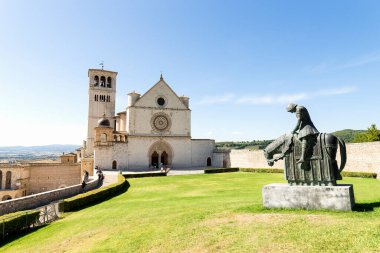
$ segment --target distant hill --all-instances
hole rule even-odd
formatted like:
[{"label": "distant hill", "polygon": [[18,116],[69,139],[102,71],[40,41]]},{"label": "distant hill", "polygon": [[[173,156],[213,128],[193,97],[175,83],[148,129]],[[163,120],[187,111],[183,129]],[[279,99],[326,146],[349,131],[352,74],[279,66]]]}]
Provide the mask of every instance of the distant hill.
[{"label": "distant hill", "polygon": [[53,145],[35,146],[7,146],[1,147],[0,145],[0,151],[40,151],[59,152],[70,152],[80,147],[80,145],[66,144],[51,144]]},{"label": "distant hill", "polygon": [[[216,147],[218,148],[239,149],[262,150],[263,149],[273,141],[274,140],[255,140],[253,141],[241,141],[237,142],[231,141],[220,142],[216,142]],[[360,130],[344,129],[346,130],[342,130],[331,133],[342,139],[347,143],[351,143],[355,139],[356,135],[366,132],[366,130]]]},{"label": "distant hill", "polygon": [[0,162],[17,161],[24,161],[29,160],[27,161],[44,160],[57,160],[60,155],[64,152],[66,153],[74,151],[81,147],[78,145],[67,144],[69,145],[52,144],[54,145],[34,146],[16,146],[0,147]]},{"label": "distant hill", "polygon": [[256,150],[263,149],[273,141],[274,140],[255,140],[253,141],[245,141],[235,142],[231,141],[225,142],[218,142],[217,141],[216,146],[217,148],[240,149],[245,149]]},{"label": "distant hill", "polygon": [[334,132],[333,133],[334,135],[341,138],[342,139],[347,143],[353,142],[356,136],[359,134],[366,132],[366,130],[360,130],[344,129],[346,130],[342,130]]}]

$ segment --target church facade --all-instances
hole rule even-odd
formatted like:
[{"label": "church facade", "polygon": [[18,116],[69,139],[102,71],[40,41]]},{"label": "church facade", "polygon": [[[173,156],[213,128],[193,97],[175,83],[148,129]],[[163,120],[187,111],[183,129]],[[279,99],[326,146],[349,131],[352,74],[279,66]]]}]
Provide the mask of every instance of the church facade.
[{"label": "church facade", "polygon": [[164,166],[173,169],[184,169],[212,167],[228,167],[230,163],[228,151],[223,151],[215,149],[215,141],[208,139],[191,139],[191,111],[189,105],[189,98],[184,96],[179,97],[165,81],[161,76],[159,81],[143,95],[133,92],[128,94],[128,103],[126,110],[115,114],[116,80],[117,72],[95,69],[90,69],[88,73],[89,79],[89,100],[88,133],[85,151],[87,156],[93,156],[95,166],[108,170],[120,170],[124,171],[147,170]]}]

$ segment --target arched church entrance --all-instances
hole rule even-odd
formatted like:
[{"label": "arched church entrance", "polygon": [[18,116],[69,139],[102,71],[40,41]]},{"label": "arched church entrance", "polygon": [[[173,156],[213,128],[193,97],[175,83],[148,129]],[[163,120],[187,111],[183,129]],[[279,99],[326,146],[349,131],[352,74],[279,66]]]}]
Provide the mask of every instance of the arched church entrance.
[{"label": "arched church entrance", "polygon": [[212,166],[212,164],[211,157],[208,157],[207,160],[207,165],[208,167]]},{"label": "arched church entrance", "polygon": [[168,153],[167,155],[166,151],[163,151],[161,155],[161,163],[164,165],[168,165]]},{"label": "arched church entrance", "polygon": [[170,166],[172,165],[173,153],[172,148],[169,143],[166,142],[161,140],[156,142],[150,147],[148,152],[149,162],[150,166],[153,167],[160,168],[160,166]]},{"label": "arched church entrance", "polygon": [[151,166],[154,167],[158,168],[159,162],[159,156],[157,152],[155,151],[154,151],[151,156]]}]

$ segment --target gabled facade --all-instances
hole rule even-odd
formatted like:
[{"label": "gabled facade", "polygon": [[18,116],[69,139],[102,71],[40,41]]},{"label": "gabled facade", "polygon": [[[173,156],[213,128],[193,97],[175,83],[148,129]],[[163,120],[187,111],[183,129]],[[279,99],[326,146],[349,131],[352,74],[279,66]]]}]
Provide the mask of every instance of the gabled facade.
[{"label": "gabled facade", "polygon": [[191,168],[211,166],[215,167],[228,166],[229,162],[228,155],[220,152],[214,152],[215,146],[214,140],[205,139],[201,140],[191,139],[191,111],[189,107],[189,98],[183,96],[179,97],[164,80],[161,76],[159,81],[143,95],[133,92],[128,94],[128,105],[125,111],[118,113],[111,119],[106,115],[99,117],[97,125],[89,136],[94,136],[94,165],[104,169],[114,169],[126,171],[131,170],[147,170],[164,166],[171,168]]}]

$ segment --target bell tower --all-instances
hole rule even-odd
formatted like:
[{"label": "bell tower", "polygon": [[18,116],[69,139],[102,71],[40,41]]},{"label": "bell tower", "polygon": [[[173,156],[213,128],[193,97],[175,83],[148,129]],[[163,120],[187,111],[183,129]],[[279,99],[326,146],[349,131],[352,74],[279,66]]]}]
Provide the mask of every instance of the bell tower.
[{"label": "bell tower", "polygon": [[116,77],[118,73],[116,72],[100,69],[88,69],[89,85],[89,90],[88,92],[89,96],[88,123],[87,138],[86,151],[86,155],[91,155],[94,151],[95,129],[97,126],[99,120],[105,118],[109,120],[111,129],[115,129],[115,108],[116,86]]}]

